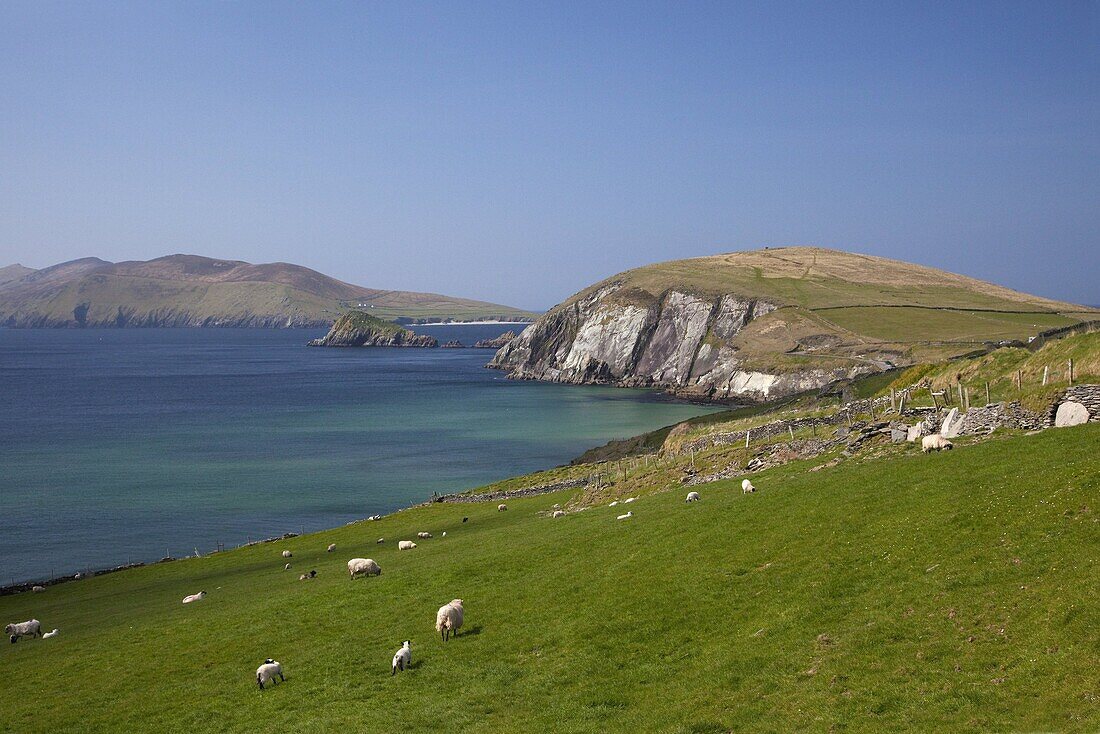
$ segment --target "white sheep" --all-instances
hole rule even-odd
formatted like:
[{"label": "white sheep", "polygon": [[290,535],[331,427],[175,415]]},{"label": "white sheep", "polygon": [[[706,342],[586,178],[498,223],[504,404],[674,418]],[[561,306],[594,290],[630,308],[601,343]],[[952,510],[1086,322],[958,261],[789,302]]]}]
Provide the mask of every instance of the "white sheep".
[{"label": "white sheep", "polygon": [[290,550],[283,550],[282,553],[282,557],[285,558],[291,558],[293,554]]},{"label": "white sheep", "polygon": [[381,537],[377,539],[376,544],[381,544],[385,542],[385,541],[384,537]]},{"label": "white sheep", "polygon": [[196,594],[192,594],[184,597],[182,601],[183,604],[187,604],[205,599],[206,595],[207,595],[205,591],[201,591]]},{"label": "white sheep", "polygon": [[933,451],[950,450],[953,448],[953,444],[942,436],[941,434],[937,433],[922,438],[922,452],[927,453]]},{"label": "white sheep", "polygon": [[265,683],[277,683],[276,676],[281,680],[285,682],[285,677],[280,663],[268,657],[256,670],[256,678],[260,689],[264,691]]},{"label": "white sheep", "polygon": [[400,550],[408,550],[413,549],[417,547],[417,543],[410,541],[405,540],[399,541],[398,548]]},{"label": "white sheep", "polygon": [[630,503],[636,501],[637,497],[633,497],[623,500],[624,505],[625,504]]},{"label": "white sheep", "polygon": [[46,589],[44,586],[40,585],[36,585],[32,587],[32,592],[35,593],[41,593],[45,591]]},{"label": "white sheep", "polygon": [[43,639],[51,638],[57,636],[59,633],[59,629],[55,628],[50,632],[45,633],[42,635]]},{"label": "white sheep", "polygon": [[393,657],[392,661],[391,676],[396,674],[398,670],[403,671],[411,664],[411,651],[410,647],[411,641],[405,640],[400,648]]},{"label": "white sheep", "polygon": [[447,535],[447,531],[443,531],[441,535],[441,537],[446,537]]},{"label": "white sheep", "polygon": [[41,623],[36,619],[32,619],[21,623],[13,623],[5,625],[5,632],[9,637],[11,643],[15,644],[20,637],[37,637],[41,636]]},{"label": "white sheep", "polygon": [[609,505],[609,507],[614,507],[618,506],[619,502],[619,501],[615,500],[617,501],[612,501]]},{"label": "white sheep", "polygon": [[626,514],[620,515],[615,519],[620,520],[628,519],[633,517],[633,515],[632,511],[628,511]]},{"label": "white sheep", "polygon": [[325,551],[329,552],[334,552],[336,549],[336,544],[334,543],[330,543]]},{"label": "white sheep", "polygon": [[444,642],[448,641],[451,634],[457,635],[457,630],[462,626],[464,617],[463,600],[459,599],[454,599],[449,603],[441,607],[437,613],[436,624],[436,629],[441,633],[441,637]]},{"label": "white sheep", "polygon": [[557,518],[564,517],[566,513],[564,511],[560,510],[555,510],[552,515],[553,518]]},{"label": "white sheep", "polygon": [[417,537],[420,539],[429,539],[433,537],[431,533],[427,532],[418,532]]},{"label": "white sheep", "polygon": [[352,558],[347,565],[350,576],[354,579],[357,575],[362,574],[368,576],[381,574],[381,568],[373,559],[359,558]]},{"label": "white sheep", "polygon": [[497,508],[498,512],[502,512],[507,510],[507,505],[503,503],[499,504]]},{"label": "white sheep", "polygon": [[747,479],[742,480],[742,488],[743,494],[752,493],[756,491],[755,486]]},{"label": "white sheep", "polygon": [[698,492],[692,491],[688,493],[686,498],[686,502],[695,502],[700,500],[700,496]]},{"label": "white sheep", "polygon": [[284,569],[285,570],[290,570],[291,566],[291,565],[289,562],[285,564]]},{"label": "white sheep", "polygon": [[555,503],[552,508],[554,510],[559,510],[561,509],[561,505],[559,503]]}]

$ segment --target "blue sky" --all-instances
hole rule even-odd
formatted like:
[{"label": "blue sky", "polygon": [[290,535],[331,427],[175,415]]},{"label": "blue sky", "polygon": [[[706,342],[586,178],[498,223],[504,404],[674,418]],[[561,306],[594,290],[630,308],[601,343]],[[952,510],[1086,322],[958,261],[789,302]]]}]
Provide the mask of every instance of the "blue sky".
[{"label": "blue sky", "polygon": [[88,254],[119,261],[183,252],[254,261],[290,260],[361,285],[443,292],[536,308],[548,307],[596,279],[648,262],[770,245],[814,244],[921,262],[1052,297],[1100,304],[1100,3],[444,3],[18,3],[0,3],[0,261],[39,267]]}]

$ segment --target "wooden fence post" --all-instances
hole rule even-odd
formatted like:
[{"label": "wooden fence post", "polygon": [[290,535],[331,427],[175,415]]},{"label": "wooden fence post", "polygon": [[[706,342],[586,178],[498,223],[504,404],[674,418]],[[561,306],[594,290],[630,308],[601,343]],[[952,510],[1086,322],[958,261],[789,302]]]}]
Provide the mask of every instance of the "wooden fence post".
[{"label": "wooden fence post", "polygon": [[891,393],[890,391],[891,399],[891,411],[897,413],[896,400],[895,389],[891,387]]},{"label": "wooden fence post", "polygon": [[794,438],[792,425],[789,422],[788,427],[791,441],[793,442]]},{"label": "wooden fence post", "polygon": [[1073,385],[1074,379],[1074,365],[1073,360],[1071,357],[1068,361],[1068,371],[1069,383]]},{"label": "wooden fence post", "polygon": [[745,448],[747,449],[749,446],[750,439],[751,433],[751,429],[748,429],[746,432]]},{"label": "wooden fence post", "polygon": [[1044,366],[1042,381],[1042,386],[1046,386],[1048,382],[1049,366]]},{"label": "wooden fence post", "polygon": [[989,382],[987,381],[985,384],[986,406],[991,403],[990,392]]}]

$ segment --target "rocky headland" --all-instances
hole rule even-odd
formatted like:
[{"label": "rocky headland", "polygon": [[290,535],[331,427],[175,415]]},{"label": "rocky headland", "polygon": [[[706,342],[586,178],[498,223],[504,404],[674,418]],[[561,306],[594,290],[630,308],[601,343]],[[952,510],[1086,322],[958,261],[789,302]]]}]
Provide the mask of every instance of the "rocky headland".
[{"label": "rocky headland", "polygon": [[322,347],[363,347],[368,346],[433,348],[438,346],[438,342],[433,336],[419,335],[394,323],[382,320],[360,311],[350,311],[339,318],[324,337],[309,341],[307,346]]}]

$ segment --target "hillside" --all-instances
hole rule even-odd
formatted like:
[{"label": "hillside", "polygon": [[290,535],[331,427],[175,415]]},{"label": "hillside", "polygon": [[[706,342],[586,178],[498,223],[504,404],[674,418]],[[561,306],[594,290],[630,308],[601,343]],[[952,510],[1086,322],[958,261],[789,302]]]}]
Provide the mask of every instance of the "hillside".
[{"label": "hillside", "polygon": [[329,325],[349,307],[361,306],[380,318],[412,322],[423,320],[528,320],[533,314],[505,306],[427,293],[371,289],[348,284],[304,267],[285,263],[253,264],[187,255],[174,255],[147,261],[112,263],[95,258],[85,258],[34,271],[13,265],[0,271],[0,327],[121,327],[186,326],[315,327]]},{"label": "hillside", "polygon": [[497,353],[490,365],[520,379],[660,387],[696,399],[747,401],[765,400],[896,367],[963,354],[1003,340],[1021,340],[1040,332],[1099,317],[1097,310],[1025,294],[948,272],[897,261],[816,248],[776,248],[656,264],[620,273],[581,291],[546,314]]},{"label": "hillside", "polygon": [[[1100,529],[1096,522],[1100,427],[1092,424],[1030,436],[1011,435],[929,456],[909,444],[811,472],[814,463],[798,462],[752,475],[759,492],[743,496],[737,478],[699,486],[703,501],[685,505],[682,490],[655,483],[632,506],[634,518],[616,523],[617,509],[602,505],[551,520],[547,510],[580,494],[575,490],[508,502],[509,512],[497,513],[494,503],[434,504],[334,530],[50,587],[43,593],[0,597],[0,618],[37,618],[61,636],[0,648],[0,729],[8,731],[252,731],[259,720],[270,730],[561,732],[892,731],[1091,731],[1100,727],[1094,637],[1100,618],[1093,596]],[[433,628],[435,609],[456,596],[465,599],[466,624],[456,639],[442,644]],[[288,680],[268,691],[257,690],[253,670],[268,655],[282,662]],[[344,565],[353,556],[373,557],[385,571],[381,577],[350,581]],[[389,660],[403,639],[413,639],[413,668],[391,679]],[[436,535],[413,551],[397,552],[394,543],[424,529]],[[203,588],[208,599],[183,607],[179,599]],[[282,549],[293,550],[292,571],[283,571]],[[319,577],[303,583],[296,576],[313,567]]]}]

